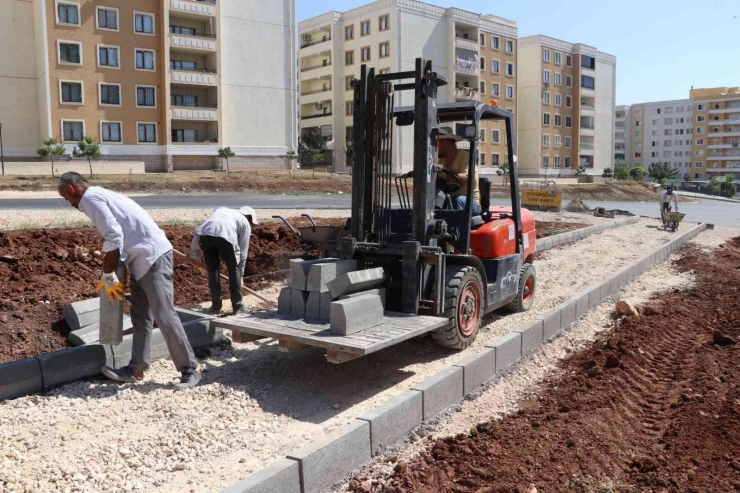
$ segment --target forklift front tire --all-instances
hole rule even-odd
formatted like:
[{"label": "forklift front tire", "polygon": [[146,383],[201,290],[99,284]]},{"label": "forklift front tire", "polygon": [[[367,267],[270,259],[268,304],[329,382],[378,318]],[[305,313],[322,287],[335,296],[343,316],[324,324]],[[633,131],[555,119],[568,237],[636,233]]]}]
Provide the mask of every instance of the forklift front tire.
[{"label": "forklift front tire", "polygon": [[532,264],[524,263],[520,273],[517,296],[507,307],[509,311],[516,313],[529,311],[533,304],[537,286],[536,271]]},{"label": "forklift front tire", "polygon": [[466,266],[447,267],[445,279],[445,312],[450,318],[450,323],[444,327],[432,332],[432,337],[435,343],[446,348],[461,350],[467,348],[476,338],[480,328],[483,314],[484,297],[481,277],[476,268]]}]

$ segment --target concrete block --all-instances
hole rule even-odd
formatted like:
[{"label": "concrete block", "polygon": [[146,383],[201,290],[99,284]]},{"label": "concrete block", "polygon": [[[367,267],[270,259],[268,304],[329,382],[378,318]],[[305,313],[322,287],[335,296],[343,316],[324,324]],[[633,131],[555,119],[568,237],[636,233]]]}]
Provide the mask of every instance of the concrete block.
[{"label": "concrete block", "polygon": [[301,493],[300,479],[299,462],[295,460],[284,458],[266,467],[238,482],[222,490],[221,493]]},{"label": "concrete block", "polygon": [[372,455],[376,453],[381,447],[389,446],[403,438],[420,425],[423,419],[423,392],[411,390],[401,394],[369,411],[358,418],[369,423]]},{"label": "concrete block", "polygon": [[614,294],[620,289],[621,285],[621,273],[618,273],[611,277],[610,278],[610,284],[609,291],[610,289],[610,294]]},{"label": "concrete block", "polygon": [[593,287],[589,291],[589,310],[595,308],[601,301],[601,285]]},{"label": "concrete block", "polygon": [[567,243],[571,243],[575,241],[576,239],[574,233],[575,232],[570,231],[565,233],[565,242]]},{"label": "concrete block", "polygon": [[380,287],[385,280],[385,274],[382,267],[379,268],[360,270],[344,274],[329,282],[328,287],[333,300],[339,298],[340,296],[359,292]]},{"label": "concrete block", "polygon": [[606,299],[607,297],[611,296],[612,292],[611,291],[611,278],[606,278],[602,283],[600,288],[601,290],[600,295],[602,300]]},{"label": "concrete block", "polygon": [[[537,250],[541,250],[543,251],[551,249],[553,245],[552,240],[549,236],[540,240],[537,240],[537,245],[536,243]],[[542,246],[540,246],[540,242],[542,242]]]},{"label": "concrete block", "polygon": [[481,386],[487,381],[495,376],[495,368],[496,356],[495,349],[489,348],[483,348],[483,350],[477,353],[467,357],[452,365],[463,369],[463,395],[471,394],[475,389]]},{"label": "concrete block", "polygon": [[542,344],[544,339],[543,333],[543,320],[538,319],[517,328],[514,331],[521,334],[521,342],[522,346],[521,351],[521,355],[526,355],[534,351]]},{"label": "concrete block", "polygon": [[305,291],[297,289],[291,289],[291,316],[297,318],[305,318],[307,299],[308,293]]},{"label": "concrete block", "polygon": [[73,303],[64,308],[62,312],[63,317],[72,331],[77,330],[83,327],[99,322],[100,298],[95,298]]},{"label": "concrete block", "polygon": [[36,358],[27,358],[0,365],[0,402],[10,399],[13,399],[34,393],[43,389],[43,379],[40,364]]},{"label": "concrete block", "polygon": [[[580,319],[582,317],[586,315],[589,309],[589,291],[587,290],[580,293],[572,298],[576,303],[576,319]],[[561,327],[565,326],[564,325],[561,320]]]},{"label": "concrete block", "polygon": [[564,330],[574,323],[576,319],[577,309],[577,304],[576,300],[570,299],[561,305],[561,310],[560,330]]},{"label": "concrete block", "polygon": [[624,285],[626,285],[632,282],[635,276],[634,275],[634,264],[631,265],[624,269]]},{"label": "concrete block", "polygon": [[278,299],[278,312],[281,316],[286,317],[291,317],[291,302],[292,290],[289,286],[281,289]]},{"label": "concrete block", "polygon": [[329,291],[327,284],[331,281],[344,274],[350,272],[357,270],[357,262],[354,260],[341,260],[341,261],[325,263],[317,263],[310,266],[309,273],[307,279],[307,286],[306,290],[310,292],[315,292],[324,293]]},{"label": "concrete block", "polygon": [[498,338],[485,347],[494,348],[496,351],[496,374],[501,373],[521,358],[522,352],[521,334],[517,332],[511,332],[505,336]]},{"label": "concrete block", "polygon": [[[99,343],[100,341],[100,328],[99,323],[95,323],[72,332],[68,336],[68,341],[71,345],[76,346]],[[124,316],[123,321],[122,335],[126,335],[132,333],[132,322],[129,316]]]},{"label": "concrete block", "polygon": [[182,308],[175,307],[175,311],[176,311],[181,322],[184,323],[189,322],[195,320],[200,320],[206,318],[211,319],[218,318],[202,312],[198,312]]},{"label": "concrete block", "polygon": [[40,365],[43,378],[44,387],[48,388],[99,375],[101,367],[111,359],[110,347],[96,344],[76,347],[41,355],[36,357]]},{"label": "concrete block", "polygon": [[562,234],[557,234],[559,235],[554,235],[549,237],[552,243],[552,248],[559,246],[562,244],[564,239]]},{"label": "concrete block", "polygon": [[332,302],[330,293],[326,292],[309,292],[307,300],[305,319],[307,320],[325,323],[330,320],[330,309]]},{"label": "concrete block", "polygon": [[100,299],[99,324],[99,339],[102,344],[113,345],[117,345],[122,341],[123,335],[123,300],[110,300],[103,290]]},{"label": "concrete block", "polygon": [[356,293],[341,296],[337,299],[340,301],[366,295],[376,295],[380,297],[383,307],[385,310],[386,302],[386,288],[376,288],[378,289],[373,289]]},{"label": "concrete block", "polygon": [[315,441],[294,453],[289,454],[287,458],[298,461],[299,465],[302,484],[302,493],[319,493],[327,490],[371,459],[370,426],[368,422],[359,420],[355,421],[334,433]]},{"label": "concrete block", "polygon": [[298,290],[305,291],[307,290],[307,282],[310,269],[311,266],[316,264],[333,262],[337,262],[338,259],[331,258],[327,259],[320,259],[308,261],[300,259],[290,259],[290,280],[289,284],[291,288]]},{"label": "concrete block", "polygon": [[195,320],[183,324],[183,327],[190,343],[193,348],[200,348],[213,346],[223,341],[224,339],[223,329],[218,328],[211,324],[211,318]]},{"label": "concrete block", "polygon": [[548,340],[555,336],[559,332],[561,328],[561,311],[560,306],[548,312],[541,317],[543,322],[543,340]]},{"label": "concrete block", "polygon": [[383,321],[384,314],[383,305],[378,295],[366,295],[344,300],[332,302],[330,306],[330,329],[332,333],[340,335],[345,335],[354,333],[380,325]]},{"label": "concrete block", "polygon": [[416,390],[422,392],[423,404],[423,419],[426,421],[459,401],[463,398],[463,369],[459,367],[453,366],[445,369],[413,387],[412,390]]}]

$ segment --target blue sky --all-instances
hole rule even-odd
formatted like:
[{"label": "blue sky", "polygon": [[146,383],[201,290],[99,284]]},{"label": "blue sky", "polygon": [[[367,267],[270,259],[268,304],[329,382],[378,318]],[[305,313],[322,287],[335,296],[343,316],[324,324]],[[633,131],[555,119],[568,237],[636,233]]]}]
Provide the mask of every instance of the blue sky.
[{"label": "blue sky", "polygon": [[[658,0],[573,0],[553,1],[517,0],[502,2],[475,0],[435,0],[428,2],[445,7],[453,6],[474,12],[501,16],[517,22],[520,36],[543,34],[575,43],[580,42],[617,56],[617,104],[632,104],[653,101],[688,98],[690,87],[740,86],[740,0]],[[330,10],[345,11],[371,2],[364,0],[297,0],[297,20],[303,20]]]}]

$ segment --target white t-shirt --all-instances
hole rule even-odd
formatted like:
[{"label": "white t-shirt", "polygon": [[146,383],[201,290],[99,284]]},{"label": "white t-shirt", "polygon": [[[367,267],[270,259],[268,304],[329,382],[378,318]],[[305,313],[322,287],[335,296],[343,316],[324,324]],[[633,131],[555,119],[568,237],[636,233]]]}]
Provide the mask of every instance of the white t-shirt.
[{"label": "white t-shirt", "polygon": [[235,254],[240,263],[244,263],[248,257],[249,243],[251,235],[251,227],[249,222],[245,216],[237,211],[229,208],[222,207],[215,210],[201,225],[197,227],[195,233],[190,250],[191,256],[196,256],[200,254],[200,236],[208,236],[224,238],[234,246]]},{"label": "white t-shirt", "polygon": [[676,209],[678,205],[678,195],[675,191],[670,195],[667,194],[667,191],[663,191],[661,194],[661,209],[663,204],[667,202],[672,205],[672,209]]}]

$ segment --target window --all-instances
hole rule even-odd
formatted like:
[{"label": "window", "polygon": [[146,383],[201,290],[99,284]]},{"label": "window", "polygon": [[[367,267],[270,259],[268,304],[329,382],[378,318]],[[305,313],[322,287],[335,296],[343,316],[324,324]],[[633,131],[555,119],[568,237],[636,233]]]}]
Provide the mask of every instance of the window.
[{"label": "window", "polygon": [[697,162],[695,162],[695,167],[698,168],[703,168],[703,162],[699,161]]},{"label": "window", "polygon": [[496,74],[500,73],[500,61],[498,60],[491,60],[491,72]]},{"label": "window", "polygon": [[192,61],[176,60],[170,60],[170,68],[176,70],[188,70],[193,71],[197,70],[196,62]]},{"label": "window", "polygon": [[[656,126],[659,125],[659,119],[653,119],[652,121],[652,125]],[[659,132],[659,130],[655,130],[652,132]]]},{"label": "window", "polygon": [[546,62],[550,62],[550,50],[546,49],[543,49],[543,61]]},{"label": "window", "polygon": [[370,47],[364,47],[362,48],[361,49],[361,61],[364,62],[370,61],[371,59]]},{"label": "window", "polygon": [[77,142],[83,139],[84,135],[84,121],[80,120],[62,120],[62,134],[63,142]]},{"label": "window", "polygon": [[492,130],[492,143],[496,144],[500,143],[500,130],[494,130],[496,129]]},{"label": "window", "polygon": [[556,148],[560,148],[561,146],[561,136],[559,135],[555,135],[554,138],[554,145]]},{"label": "window", "polygon": [[551,116],[550,113],[543,113],[543,125],[548,126],[550,125]]},{"label": "window", "polygon": [[[561,160],[560,156],[555,156],[554,159],[554,168],[560,168],[561,166]],[[557,140],[556,141],[557,143]]]},{"label": "window", "polygon": [[595,80],[593,77],[582,75],[581,78],[581,86],[586,88],[593,89],[595,88]]},{"label": "window", "polygon": [[345,115],[348,116],[352,116],[354,113],[353,108],[354,110],[353,105],[354,103],[351,101],[345,103]]},{"label": "window", "polygon": [[544,70],[543,73],[543,83],[548,84],[550,84],[551,76],[551,74],[549,70]]},{"label": "window", "polygon": [[572,67],[572,56],[570,55],[566,55],[566,66],[571,67]]},{"label": "window", "polygon": [[345,77],[345,89],[348,91],[353,90],[353,84],[354,76],[350,75]]},{"label": "window", "polygon": [[350,25],[345,27],[345,40],[353,40],[354,38],[354,25]]},{"label": "window", "polygon": [[566,128],[571,128],[572,126],[572,117],[566,115],[565,120],[566,125],[565,123]]},{"label": "window", "polygon": [[480,68],[482,72],[485,71],[486,59],[485,57],[480,57]]},{"label": "window", "polygon": [[196,36],[197,33],[195,28],[190,27],[186,27],[174,25],[170,25],[170,33],[183,35],[190,36]]},{"label": "window", "polygon": [[562,53],[557,51],[555,53],[555,63],[558,65],[562,65]]},{"label": "window", "polygon": [[[197,107],[197,102],[198,98],[194,95],[187,95],[171,94],[171,106],[182,107]],[[145,105],[141,105],[137,104],[137,106],[147,106]],[[137,102],[138,100],[138,90],[137,92]]]},{"label": "window", "polygon": [[[571,148],[572,146],[572,137],[568,136],[566,136],[565,139],[565,148]],[[566,159],[568,159],[567,157]],[[566,167],[568,167],[567,165]]]},{"label": "window", "polygon": [[568,87],[572,87],[572,76],[568,75],[566,75],[566,86]]},{"label": "window", "polygon": [[679,106],[677,107],[676,108],[676,112],[679,113],[684,112],[685,110],[684,106]]},{"label": "window", "polygon": [[97,28],[106,30],[119,31],[118,18],[118,14],[119,12],[117,8],[98,6],[97,9]]},{"label": "window", "polygon": [[137,123],[137,143],[157,143],[157,123]]},{"label": "window", "polygon": [[706,121],[706,117],[701,115],[698,115],[696,121],[699,122],[704,122]]},{"label": "window", "polygon": [[155,50],[138,49],[138,47],[135,51],[135,65],[137,70],[155,71]]},{"label": "window", "polygon": [[557,127],[561,127],[562,125],[562,116],[559,114],[555,114],[554,123],[555,126]]},{"label": "window", "polygon": [[83,82],[65,81],[60,81],[60,94],[62,103],[73,104],[84,104],[83,89]]},{"label": "window", "polygon": [[514,64],[510,62],[506,62],[506,76],[514,77]]},{"label": "window", "polygon": [[652,141],[651,144],[652,147],[657,147],[659,145],[657,141]]},{"label": "window", "polygon": [[549,147],[550,145],[550,134],[543,134],[542,139],[542,143],[543,147]]},{"label": "window", "polygon": [[485,142],[485,129],[480,129],[480,131],[479,138],[480,142]]},{"label": "window", "polygon": [[699,145],[704,145],[704,139],[702,138],[700,138],[696,140],[696,144]]},{"label": "window", "polygon": [[704,153],[704,151],[702,150],[696,150],[695,153],[695,157],[703,157]]},{"label": "window", "polygon": [[666,136],[670,136],[673,135],[673,130],[671,129],[665,129],[664,131],[664,135]]},{"label": "window", "polygon": [[545,168],[549,168],[549,156],[545,155],[542,159],[542,167]]},{"label": "window", "polygon": [[572,107],[572,97],[567,95],[566,96],[566,107]]},{"label": "window", "polygon": [[570,156],[567,156],[564,158],[565,168],[571,168],[571,158]]},{"label": "window", "polygon": [[486,47],[485,46],[485,35],[484,33],[480,33],[479,40],[480,46]]},{"label": "window", "polygon": [[122,143],[121,130],[121,122],[117,122],[101,121],[101,142],[108,143]]},{"label": "window", "polygon": [[58,51],[58,64],[67,64],[82,65],[82,54],[81,43],[77,42],[59,40],[57,43]]},{"label": "window", "polygon": [[636,159],[637,158],[643,157],[642,156],[641,152],[636,152],[635,155]]},{"label": "window", "polygon": [[562,104],[562,95],[558,93],[556,93],[555,96],[555,106],[561,106]]},{"label": "window", "polygon": [[491,165],[494,167],[499,167],[500,165],[500,155],[497,153],[492,153],[491,158]]},{"label": "window", "polygon": [[659,108],[653,108],[652,110],[652,114],[654,115],[658,115],[661,114],[661,109]]},{"label": "window", "polygon": [[364,21],[362,22],[361,23],[361,36],[365,36],[370,35],[371,31],[370,21]]},{"label": "window", "polygon": [[506,53],[514,53],[514,41],[512,40],[507,39],[506,42]]},{"label": "window", "polygon": [[499,83],[492,83],[491,88],[491,95],[496,97],[500,96],[499,85]]},{"label": "window", "polygon": [[198,142],[198,131],[195,129],[173,129],[171,133],[172,142],[186,143],[191,142]]},{"label": "window", "polygon": [[497,36],[491,36],[491,39],[490,48],[494,50],[499,50],[500,48],[500,38]]},{"label": "window", "polygon": [[354,50],[350,50],[345,52],[345,65],[349,66],[350,65],[354,65]]},{"label": "window", "polygon": [[119,57],[119,47],[117,46],[98,45],[98,66],[103,67],[116,68],[120,68]]},{"label": "window", "polygon": [[78,3],[58,1],[57,4],[57,24],[62,24],[74,26],[80,26],[80,15],[79,17],[80,8]]},{"label": "window", "polygon": [[384,58],[390,56],[390,43],[388,42],[384,42],[379,45],[379,56],[380,58]]},{"label": "window", "polygon": [[137,85],[136,87],[137,99],[136,103],[137,107],[157,107],[156,87],[152,86],[141,86]]},{"label": "window", "polygon": [[587,55],[581,55],[581,67],[589,69],[595,69],[595,58]]},{"label": "window", "polygon": [[659,153],[657,152],[651,152],[651,157],[655,158],[658,157],[659,157]]},{"label": "window", "polygon": [[345,142],[350,146],[353,140],[353,127],[350,126],[345,128]]},{"label": "window", "polygon": [[640,131],[636,131],[634,136],[638,138],[642,136],[642,132]]},{"label": "window", "polygon": [[562,74],[559,72],[558,71],[555,75],[555,85],[560,86],[562,85]]},{"label": "window", "polygon": [[548,91],[544,91],[546,92],[543,92],[543,104],[550,104],[550,94]]},{"label": "window", "polygon": [[697,104],[697,110],[700,111],[704,111],[706,108],[706,106],[707,105],[699,103],[701,104]]},{"label": "window", "polygon": [[672,114],[673,112],[673,107],[666,107],[664,110],[665,114]]},{"label": "window", "polygon": [[480,166],[486,166],[486,156],[485,154],[481,152],[480,155],[480,162],[479,160]]},{"label": "window", "polygon": [[389,15],[384,15],[379,18],[379,31],[385,31],[389,29]]},{"label": "window", "polygon": [[481,95],[485,95],[486,82],[485,81],[481,81],[479,85],[479,90]]},{"label": "window", "polygon": [[103,83],[99,83],[99,105],[116,106],[121,106],[121,98],[120,94],[121,90],[121,84]]},{"label": "window", "polygon": [[506,88],[506,98],[509,99],[513,99],[514,97],[514,86],[512,85],[507,85]]},{"label": "window", "polygon": [[697,127],[696,132],[698,134],[703,134],[704,132],[704,127]]},{"label": "window", "polygon": [[134,12],[134,19],[135,33],[140,34],[155,35],[154,24],[154,16],[153,14],[138,12]]},{"label": "window", "polygon": [[664,147],[668,147],[672,146],[672,140],[664,140],[664,144],[663,145]]}]

